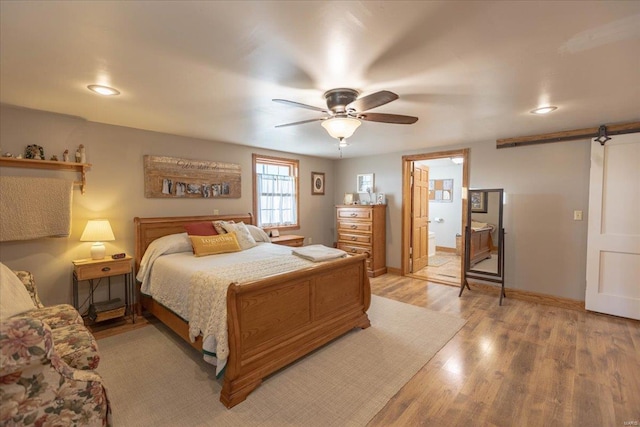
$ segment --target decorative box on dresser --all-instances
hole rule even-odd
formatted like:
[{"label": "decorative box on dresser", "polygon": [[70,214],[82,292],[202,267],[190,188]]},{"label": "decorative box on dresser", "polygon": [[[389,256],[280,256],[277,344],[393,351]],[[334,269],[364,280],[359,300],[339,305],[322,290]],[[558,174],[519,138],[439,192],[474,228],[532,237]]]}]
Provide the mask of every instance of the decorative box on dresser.
[{"label": "decorative box on dresser", "polygon": [[386,205],[337,205],[337,226],[338,238],[337,247],[351,254],[369,252],[369,257],[367,261],[368,275],[374,277],[387,273],[386,262]]}]

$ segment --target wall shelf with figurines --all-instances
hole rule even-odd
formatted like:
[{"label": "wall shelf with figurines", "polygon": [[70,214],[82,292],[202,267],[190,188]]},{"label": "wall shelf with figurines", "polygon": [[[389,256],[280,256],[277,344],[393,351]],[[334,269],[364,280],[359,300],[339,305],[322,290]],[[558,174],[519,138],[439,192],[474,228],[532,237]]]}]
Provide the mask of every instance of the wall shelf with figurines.
[{"label": "wall shelf with figurines", "polygon": [[10,157],[0,157],[0,167],[28,168],[37,169],[62,170],[79,172],[81,175],[81,182],[75,182],[81,186],[81,193],[84,194],[86,186],[86,178],[85,173],[92,165],[88,163],[78,163],[59,161],[25,159]]}]

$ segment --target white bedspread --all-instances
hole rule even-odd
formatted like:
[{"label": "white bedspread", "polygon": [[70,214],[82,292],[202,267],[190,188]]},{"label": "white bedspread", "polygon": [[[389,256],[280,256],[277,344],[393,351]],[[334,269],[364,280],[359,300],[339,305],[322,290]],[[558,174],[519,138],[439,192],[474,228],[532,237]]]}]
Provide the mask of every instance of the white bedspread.
[{"label": "white bedspread", "polygon": [[291,248],[286,246],[263,243],[259,243],[255,247],[238,252],[201,257],[195,257],[190,250],[190,243],[188,252],[183,251],[178,253],[160,254],[150,260],[146,275],[138,274],[138,280],[142,280],[141,292],[146,295],[150,295],[157,301],[169,308],[185,320],[189,320],[188,313],[188,300],[186,287],[190,282],[191,276],[198,271],[209,270],[214,267],[221,267],[233,264],[259,260],[280,255],[291,255]]}]

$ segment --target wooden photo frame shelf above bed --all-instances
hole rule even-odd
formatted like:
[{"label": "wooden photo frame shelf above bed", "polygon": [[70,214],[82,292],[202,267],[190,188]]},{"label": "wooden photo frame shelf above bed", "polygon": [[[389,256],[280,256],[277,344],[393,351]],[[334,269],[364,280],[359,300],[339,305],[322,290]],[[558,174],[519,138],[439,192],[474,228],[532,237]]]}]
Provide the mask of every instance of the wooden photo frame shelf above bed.
[{"label": "wooden photo frame shelf above bed", "polygon": [[235,164],[160,156],[144,155],[144,175],[145,197],[150,198],[241,198],[241,170],[240,165]]},{"label": "wooden photo frame shelf above bed", "polygon": [[[229,408],[243,401],[266,377],[354,328],[366,328],[371,325],[366,312],[370,306],[371,292],[366,266],[367,254],[362,254],[315,264],[307,268],[270,276],[243,284],[231,283],[227,290],[227,315],[229,352],[220,399],[223,404]],[[207,221],[224,220],[253,224],[252,214],[236,215],[147,218],[135,218],[135,261],[138,272],[143,254],[150,243],[163,236],[184,232],[184,224]],[[152,314],[197,349],[202,350],[202,336],[192,344],[189,339],[189,325],[184,319],[148,296],[140,295],[141,306]],[[188,288],[189,284],[174,284]]]}]

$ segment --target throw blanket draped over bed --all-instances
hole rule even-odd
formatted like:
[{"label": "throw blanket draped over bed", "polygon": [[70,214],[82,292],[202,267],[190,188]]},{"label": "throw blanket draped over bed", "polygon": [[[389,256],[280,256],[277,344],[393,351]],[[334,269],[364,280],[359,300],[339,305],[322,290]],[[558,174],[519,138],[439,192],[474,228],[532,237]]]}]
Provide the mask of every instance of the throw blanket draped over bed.
[{"label": "throw blanket draped over bed", "polygon": [[293,254],[306,259],[316,262],[326,261],[329,260],[346,257],[347,253],[344,251],[339,249],[326,247],[326,246],[317,244],[319,245],[311,245],[292,249]]},{"label": "throw blanket draped over bed", "polygon": [[44,237],[68,237],[70,233],[73,181],[61,179],[17,176],[1,176],[0,181],[0,193],[2,200],[0,207],[0,241],[28,240]]},{"label": "throw blanket draped over bed", "polygon": [[203,349],[205,353],[205,361],[214,362],[211,356],[207,357],[207,352],[217,358],[216,371],[218,376],[226,364],[229,355],[227,321],[227,308],[226,301],[227,289],[231,283],[242,284],[268,276],[301,269],[312,266],[313,262],[291,255],[284,255],[261,260],[231,265],[226,267],[216,267],[215,271],[201,271],[194,274],[191,278],[189,297],[189,335],[193,342],[198,335],[203,334]]}]

